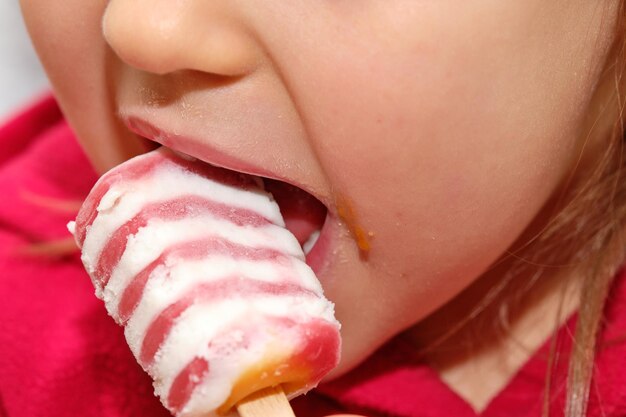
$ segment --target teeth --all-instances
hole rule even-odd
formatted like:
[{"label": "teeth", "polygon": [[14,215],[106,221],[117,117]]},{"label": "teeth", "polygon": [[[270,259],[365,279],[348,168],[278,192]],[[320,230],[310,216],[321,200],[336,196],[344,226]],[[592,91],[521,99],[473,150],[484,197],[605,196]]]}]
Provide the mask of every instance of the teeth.
[{"label": "teeth", "polygon": [[317,241],[320,235],[320,230],[315,230],[317,231],[312,232],[308,239],[307,240],[302,246],[305,255],[309,253]]}]

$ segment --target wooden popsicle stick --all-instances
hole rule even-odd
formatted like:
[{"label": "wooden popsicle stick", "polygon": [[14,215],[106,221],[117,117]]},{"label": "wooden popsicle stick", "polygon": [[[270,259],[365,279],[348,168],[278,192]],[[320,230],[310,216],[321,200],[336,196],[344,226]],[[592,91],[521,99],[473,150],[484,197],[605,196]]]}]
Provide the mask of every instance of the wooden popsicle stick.
[{"label": "wooden popsicle stick", "polygon": [[280,386],[276,386],[263,389],[251,395],[238,403],[236,407],[241,417],[296,417],[284,392]]}]

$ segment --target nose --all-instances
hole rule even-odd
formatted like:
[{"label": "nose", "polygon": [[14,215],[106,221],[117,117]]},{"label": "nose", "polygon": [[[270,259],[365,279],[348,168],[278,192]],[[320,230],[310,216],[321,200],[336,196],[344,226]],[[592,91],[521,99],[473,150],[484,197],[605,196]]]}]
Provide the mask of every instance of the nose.
[{"label": "nose", "polygon": [[181,70],[195,70],[227,76],[239,76],[251,71],[260,58],[259,48],[255,44],[241,17],[237,15],[232,1],[226,0],[110,0],[103,17],[102,28],[105,39],[116,54],[128,64],[142,70],[158,74],[163,74]]}]

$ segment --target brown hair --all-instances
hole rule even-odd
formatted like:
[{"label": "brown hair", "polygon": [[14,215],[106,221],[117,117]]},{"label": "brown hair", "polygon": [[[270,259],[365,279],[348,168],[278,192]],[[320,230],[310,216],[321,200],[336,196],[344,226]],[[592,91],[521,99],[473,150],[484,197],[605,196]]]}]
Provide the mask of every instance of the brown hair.
[{"label": "brown hair", "polygon": [[[542,275],[547,268],[567,266],[576,266],[580,272],[578,313],[567,375],[567,390],[565,394],[565,417],[582,417],[586,414],[599,332],[602,328],[604,307],[614,279],[625,260],[626,244],[624,237],[626,222],[626,141],[624,127],[624,104],[626,97],[624,74],[626,67],[626,0],[619,4],[615,38],[596,89],[595,100],[590,106],[591,130],[587,133],[587,142],[599,144],[603,149],[596,161],[591,165],[584,167],[585,180],[565,187],[554,206],[559,210],[542,228],[541,232],[529,240],[516,252],[507,253],[520,261],[507,273],[506,279],[495,289],[494,294],[501,293],[506,286],[522,287],[525,294]],[[556,339],[557,329],[555,325],[551,346],[542,414],[547,417],[550,411],[552,368],[558,354]],[[534,268],[530,282],[521,283],[512,281],[526,268]],[[502,299],[500,308],[508,309],[509,299]],[[563,283],[563,294],[572,282]]]},{"label": "brown hair", "polygon": [[[605,137],[606,149],[594,170],[590,173],[589,180],[579,188],[568,207],[560,213],[546,233],[561,236],[561,240],[570,245],[572,258],[584,260],[586,264],[585,274],[582,280],[578,317],[568,371],[565,417],[583,417],[586,413],[598,336],[602,322],[604,306],[617,270],[625,260],[626,244],[624,237],[626,218],[626,167],[624,119],[624,101],[626,97],[624,74],[626,67],[626,0],[619,5],[615,40],[602,77],[609,81],[598,87],[610,90],[600,92],[605,98],[605,103],[596,119],[596,134]],[[547,395],[543,413],[547,415]],[[563,230],[571,230],[567,235]]]},{"label": "brown hair", "polygon": [[[511,319],[538,286],[558,268],[576,271],[576,276],[564,275],[548,284],[561,289],[561,305],[574,287],[579,295],[578,312],[567,374],[567,389],[565,395],[565,417],[582,417],[586,414],[599,332],[602,326],[604,308],[614,279],[625,260],[626,204],[626,142],[624,128],[624,104],[626,100],[626,81],[623,76],[626,69],[626,0],[619,4],[614,39],[594,94],[586,126],[590,126],[585,143],[594,145],[594,161],[583,160],[581,151],[581,159],[560,190],[546,205],[552,214],[546,218],[537,219],[517,241],[492,267],[496,279],[488,282],[486,291],[484,284],[477,282],[460,294],[459,298],[479,299],[471,305],[454,311],[452,315],[456,320],[453,325],[422,338],[421,328],[411,336],[425,355],[436,352],[443,342],[457,336],[460,330],[471,324],[470,338],[454,338],[455,344],[465,344],[460,349],[473,350],[481,345],[473,336],[489,329],[497,336],[510,335]],[[564,313],[559,306],[550,346],[543,403],[543,416],[548,417],[553,396],[551,385],[559,354],[557,332]],[[439,310],[421,323],[428,333],[434,322],[441,322]]]}]

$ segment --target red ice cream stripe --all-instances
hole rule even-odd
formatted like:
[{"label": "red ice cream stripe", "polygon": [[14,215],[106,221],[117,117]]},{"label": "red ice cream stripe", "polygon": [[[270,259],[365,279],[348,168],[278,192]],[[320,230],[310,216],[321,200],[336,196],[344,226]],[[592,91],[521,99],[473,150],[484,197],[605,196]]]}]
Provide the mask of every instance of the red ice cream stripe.
[{"label": "red ice cream stripe", "polygon": [[92,225],[97,215],[97,207],[103,197],[113,185],[119,182],[125,182],[137,180],[150,174],[157,168],[174,169],[184,170],[225,185],[234,186],[240,189],[245,190],[258,187],[252,176],[216,167],[197,160],[191,160],[180,157],[166,148],[161,148],[157,150],[140,156],[130,160],[104,174],[92,190],[78,213],[76,221],[76,239],[81,248],[85,239],[87,227]]},{"label": "red ice cream stripe", "polygon": [[185,295],[162,311],[150,325],[143,339],[139,359],[143,366],[147,368],[152,365],[157,352],[169,334],[177,318],[187,309],[196,303],[206,303],[217,299],[222,300],[253,297],[258,295],[283,297],[290,295],[295,295],[313,297],[320,297],[314,291],[290,282],[275,283],[234,276],[210,282],[201,283],[191,289]]},{"label": "red ice cream stripe", "polygon": [[309,378],[313,384],[317,384],[320,380],[338,364],[341,347],[341,339],[338,327],[336,323],[332,323],[322,319],[316,318],[300,326],[307,330],[302,332],[302,342],[298,350],[294,355],[293,361],[297,363],[304,363],[312,372]]},{"label": "red ice cream stripe", "polygon": [[230,222],[238,226],[247,225],[254,227],[258,227],[267,225],[272,223],[260,214],[252,210],[236,207],[194,195],[180,196],[172,200],[155,202],[145,206],[142,210],[116,230],[106,242],[97,261],[96,272],[96,277],[102,287],[106,286],[111,276],[113,270],[118,263],[126,248],[129,236],[136,234],[139,229],[147,225],[148,221],[155,219],[166,220],[176,220],[193,217],[199,214],[209,214],[213,216]]},{"label": "red ice cream stripe", "polygon": [[209,371],[209,364],[205,358],[195,357],[175,378],[168,394],[167,401],[168,406],[175,414],[179,413],[189,400],[195,389],[207,375]]},{"label": "red ice cream stripe", "polygon": [[113,184],[122,181],[136,180],[151,171],[162,162],[162,156],[155,152],[146,155],[127,163],[124,167],[115,168],[104,175],[97,183],[91,191],[80,209],[76,219],[76,238],[79,246],[82,247],[86,236],[87,227],[91,225],[97,216],[97,208],[101,200]]},{"label": "red ice cream stripe", "polygon": [[121,322],[125,324],[140,301],[145,287],[153,271],[160,265],[166,264],[169,259],[176,259],[180,261],[195,260],[204,258],[214,254],[227,255],[234,259],[242,259],[254,261],[272,261],[284,263],[288,261],[288,255],[275,249],[250,247],[235,243],[218,236],[209,236],[201,239],[179,243],[168,248],[159,256],[134,277],[123,291],[118,308],[118,314]]}]

